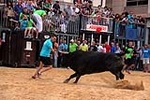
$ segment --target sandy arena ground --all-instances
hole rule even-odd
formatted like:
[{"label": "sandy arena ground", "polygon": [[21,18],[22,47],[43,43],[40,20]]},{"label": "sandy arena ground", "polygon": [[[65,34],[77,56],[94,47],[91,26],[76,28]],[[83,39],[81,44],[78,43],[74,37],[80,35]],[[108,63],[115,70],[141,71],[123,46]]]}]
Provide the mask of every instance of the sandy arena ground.
[{"label": "sandy arena ground", "polygon": [[31,79],[31,77],[35,71],[35,68],[16,68],[0,67],[0,100],[150,100],[150,73],[136,72],[135,71],[130,74],[125,73],[125,80],[127,80],[132,84],[140,83],[142,80],[145,89],[137,91],[138,90],[123,89],[119,89],[115,87],[116,82],[114,76],[108,72],[101,73],[88,75],[82,76],[78,83],[79,84],[73,84],[73,80],[68,83],[63,83],[63,82],[69,75],[73,73],[73,70],[55,68],[50,71],[43,73],[41,77],[43,79]]}]

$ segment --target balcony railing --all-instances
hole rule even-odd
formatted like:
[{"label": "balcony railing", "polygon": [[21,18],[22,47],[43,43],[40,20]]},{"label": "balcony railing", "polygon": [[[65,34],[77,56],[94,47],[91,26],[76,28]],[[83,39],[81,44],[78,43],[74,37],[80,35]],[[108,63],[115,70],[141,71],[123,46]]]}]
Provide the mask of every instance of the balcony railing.
[{"label": "balcony railing", "polygon": [[115,38],[123,38],[137,40],[144,40],[145,36],[146,26],[145,24],[137,23],[129,23],[131,24],[127,23],[123,23],[116,21],[115,20],[114,34]]},{"label": "balcony railing", "polygon": [[110,33],[114,32],[113,31],[113,21],[114,23],[113,18],[99,17],[95,17],[85,16],[81,16],[81,28],[82,30],[86,30],[87,28],[87,24],[100,25],[105,26],[109,27],[108,28],[107,32]]}]

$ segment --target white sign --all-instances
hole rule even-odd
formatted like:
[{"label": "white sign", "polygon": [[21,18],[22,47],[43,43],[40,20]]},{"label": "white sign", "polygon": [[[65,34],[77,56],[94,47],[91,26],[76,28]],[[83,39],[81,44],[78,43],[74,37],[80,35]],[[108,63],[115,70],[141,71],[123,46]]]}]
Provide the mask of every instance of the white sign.
[{"label": "white sign", "polygon": [[26,50],[32,51],[32,47],[31,49],[32,45],[31,47],[32,44],[29,40],[28,42],[27,40],[26,45],[25,51]]},{"label": "white sign", "polygon": [[100,29],[102,33],[103,32],[108,32],[108,26],[98,25],[91,24],[87,24],[86,29],[86,30],[91,31],[97,31],[97,29]]}]

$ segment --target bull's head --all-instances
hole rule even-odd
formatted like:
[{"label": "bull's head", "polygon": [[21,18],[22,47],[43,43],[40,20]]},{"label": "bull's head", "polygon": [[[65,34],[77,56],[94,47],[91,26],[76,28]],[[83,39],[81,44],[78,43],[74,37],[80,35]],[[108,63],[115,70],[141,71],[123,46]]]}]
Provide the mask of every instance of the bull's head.
[{"label": "bull's head", "polygon": [[114,63],[115,61],[114,66],[120,69],[121,70],[122,70],[124,65],[125,65],[122,57],[117,55],[115,55]]},{"label": "bull's head", "polygon": [[62,67],[65,67],[66,68],[70,66],[69,62],[70,64],[70,53],[66,53],[68,52],[64,53],[63,54],[61,63]]}]

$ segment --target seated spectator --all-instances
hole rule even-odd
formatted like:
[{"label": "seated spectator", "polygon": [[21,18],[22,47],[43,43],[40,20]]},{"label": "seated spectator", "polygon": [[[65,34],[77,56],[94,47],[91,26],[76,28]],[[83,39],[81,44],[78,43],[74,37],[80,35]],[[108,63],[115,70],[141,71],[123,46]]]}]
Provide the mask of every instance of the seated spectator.
[{"label": "seated spectator", "polygon": [[[25,30],[25,37],[30,38],[34,38],[34,33],[36,33],[35,38],[36,40],[38,37],[38,30],[35,24],[31,18],[29,18],[28,21],[28,25],[26,29]],[[27,31],[28,31],[28,32],[27,33]]]},{"label": "seated spectator", "polygon": [[28,11],[27,7],[24,7],[22,11],[19,16],[19,19],[20,21],[23,17],[23,15],[27,15],[27,17],[30,17],[29,13],[29,9]]}]

